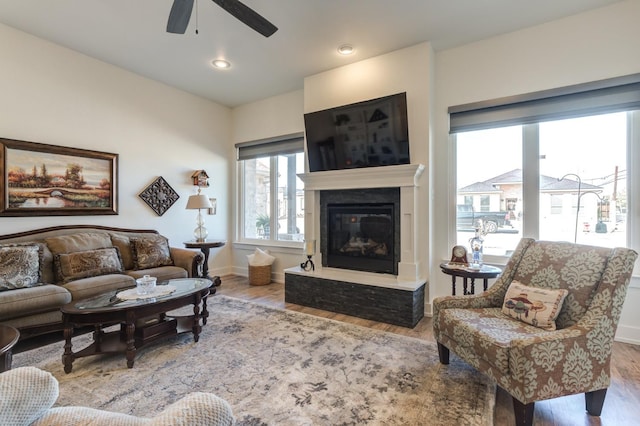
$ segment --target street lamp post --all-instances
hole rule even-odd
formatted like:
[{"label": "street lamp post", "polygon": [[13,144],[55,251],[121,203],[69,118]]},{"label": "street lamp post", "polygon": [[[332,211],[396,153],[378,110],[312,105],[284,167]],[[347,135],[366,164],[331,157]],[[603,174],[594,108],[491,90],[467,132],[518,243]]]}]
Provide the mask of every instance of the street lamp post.
[{"label": "street lamp post", "polygon": [[567,174],[566,174],[562,177],[558,179],[558,181],[562,181],[563,180],[568,176],[573,176],[577,179],[578,183],[578,187],[577,206],[575,222],[574,239],[574,243],[578,242],[577,241],[577,234],[579,215],[580,208],[581,192],[581,183],[582,185],[581,177],[578,175],[573,173],[569,173]]}]

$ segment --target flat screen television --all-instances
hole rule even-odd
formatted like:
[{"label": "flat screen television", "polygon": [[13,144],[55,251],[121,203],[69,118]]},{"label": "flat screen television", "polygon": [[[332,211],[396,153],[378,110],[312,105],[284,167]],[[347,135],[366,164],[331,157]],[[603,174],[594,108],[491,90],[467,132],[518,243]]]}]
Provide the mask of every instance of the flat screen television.
[{"label": "flat screen television", "polygon": [[405,164],[410,164],[406,94],[405,92],[388,96],[305,114],[304,118],[309,168],[310,172]]}]

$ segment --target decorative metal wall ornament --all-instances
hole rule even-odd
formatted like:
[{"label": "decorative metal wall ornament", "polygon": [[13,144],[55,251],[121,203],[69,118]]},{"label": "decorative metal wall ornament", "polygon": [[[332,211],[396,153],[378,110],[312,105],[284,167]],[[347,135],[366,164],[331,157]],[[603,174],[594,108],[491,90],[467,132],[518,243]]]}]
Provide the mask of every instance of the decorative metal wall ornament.
[{"label": "decorative metal wall ornament", "polygon": [[155,181],[145,188],[139,195],[140,198],[146,202],[157,215],[161,216],[179,199],[179,195],[175,191],[166,181],[163,177],[158,177]]}]

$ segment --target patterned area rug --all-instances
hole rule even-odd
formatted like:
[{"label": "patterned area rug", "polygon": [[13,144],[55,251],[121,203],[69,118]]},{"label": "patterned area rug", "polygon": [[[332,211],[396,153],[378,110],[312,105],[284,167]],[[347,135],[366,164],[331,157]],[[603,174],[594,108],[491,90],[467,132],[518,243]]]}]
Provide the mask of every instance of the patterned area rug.
[{"label": "patterned area rug", "polygon": [[[13,367],[34,365],[52,373],[60,382],[58,405],[79,405],[149,417],[159,412],[166,406],[192,391],[212,392],[230,402],[240,425],[492,425],[496,388],[489,380],[453,355],[449,366],[439,364],[436,344],[415,339],[289,311],[274,309],[217,294],[208,301],[210,317],[197,344],[189,333],[163,340],[138,351],[133,369],[127,369],[124,355],[102,355],[77,359],[70,374],[64,374],[61,361],[64,344],[58,343],[14,355]],[[75,351],[88,342],[89,335],[73,338]]]}]

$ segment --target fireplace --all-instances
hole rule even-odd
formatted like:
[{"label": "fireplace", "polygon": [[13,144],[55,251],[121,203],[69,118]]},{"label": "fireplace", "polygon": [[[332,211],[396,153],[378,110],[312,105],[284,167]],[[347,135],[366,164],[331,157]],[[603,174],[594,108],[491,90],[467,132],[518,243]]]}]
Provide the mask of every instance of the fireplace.
[{"label": "fireplace", "polygon": [[326,266],[340,268],[397,275],[397,265],[394,254],[395,249],[394,238],[394,205],[390,203],[377,203],[373,204],[327,204],[327,214],[326,257]]},{"label": "fireplace", "polygon": [[322,266],[353,270],[398,275],[400,236],[399,222],[400,192],[399,188],[368,188],[356,190],[326,190],[320,192],[320,248],[322,256]]},{"label": "fireplace", "polygon": [[316,172],[298,175],[305,183],[305,237],[319,242],[319,251],[314,257],[316,269],[309,272],[297,266],[285,270],[285,302],[413,328],[424,315],[424,307],[426,280],[417,238],[426,235],[424,217],[416,213],[420,202],[419,181],[426,167],[419,164],[402,165]]}]

